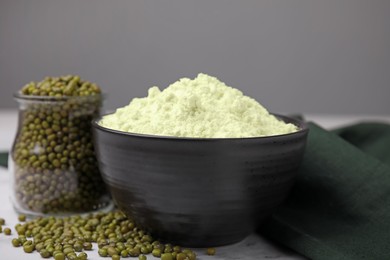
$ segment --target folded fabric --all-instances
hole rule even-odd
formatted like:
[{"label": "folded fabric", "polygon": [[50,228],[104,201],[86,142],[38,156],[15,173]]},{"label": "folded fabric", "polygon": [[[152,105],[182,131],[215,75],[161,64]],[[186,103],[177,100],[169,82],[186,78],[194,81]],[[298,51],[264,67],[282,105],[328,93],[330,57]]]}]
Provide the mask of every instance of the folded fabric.
[{"label": "folded fabric", "polygon": [[384,124],[359,124],[329,132],[312,123],[308,123],[310,130],[305,155],[295,184],[286,202],[262,225],[260,232],[312,259],[390,259],[390,125]]},{"label": "folded fabric", "polygon": [[8,153],[4,152],[0,152],[0,166],[7,167],[8,165]]}]

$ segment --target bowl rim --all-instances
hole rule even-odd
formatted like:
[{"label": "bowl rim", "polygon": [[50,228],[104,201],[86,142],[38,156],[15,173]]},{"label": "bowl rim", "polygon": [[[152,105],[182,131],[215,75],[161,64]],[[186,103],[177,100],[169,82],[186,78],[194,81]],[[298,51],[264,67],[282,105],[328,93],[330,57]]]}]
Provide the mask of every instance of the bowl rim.
[{"label": "bowl rim", "polygon": [[168,136],[160,135],[156,135],[126,132],[108,128],[100,125],[99,122],[102,118],[104,116],[115,113],[113,112],[102,115],[97,118],[93,119],[91,123],[93,128],[106,132],[118,135],[135,137],[142,138],[154,139],[165,140],[172,140],[195,141],[205,141],[210,142],[214,141],[231,140],[263,140],[267,139],[278,138],[289,137],[297,135],[304,135],[308,133],[309,129],[307,123],[303,120],[291,116],[287,116],[274,113],[270,113],[284,122],[292,123],[300,129],[295,132],[284,134],[274,135],[255,137],[241,137],[233,138],[235,137],[223,138],[210,138],[186,137]]}]

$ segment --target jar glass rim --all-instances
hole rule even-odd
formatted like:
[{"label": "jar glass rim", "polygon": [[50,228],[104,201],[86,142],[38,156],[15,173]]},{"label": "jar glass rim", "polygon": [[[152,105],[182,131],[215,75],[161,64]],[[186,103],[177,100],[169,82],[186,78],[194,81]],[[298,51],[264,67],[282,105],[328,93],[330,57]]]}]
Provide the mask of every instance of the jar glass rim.
[{"label": "jar glass rim", "polygon": [[106,95],[103,93],[96,94],[83,96],[47,96],[31,95],[27,95],[23,94],[19,91],[13,94],[14,99],[18,101],[32,101],[53,102],[57,101],[78,100],[86,100],[94,98],[105,98]]}]

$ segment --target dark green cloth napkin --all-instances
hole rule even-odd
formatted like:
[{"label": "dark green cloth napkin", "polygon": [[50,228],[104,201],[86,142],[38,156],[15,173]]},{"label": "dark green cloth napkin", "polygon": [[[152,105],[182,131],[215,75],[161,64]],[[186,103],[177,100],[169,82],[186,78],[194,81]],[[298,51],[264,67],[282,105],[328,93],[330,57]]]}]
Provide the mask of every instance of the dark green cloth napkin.
[{"label": "dark green cloth napkin", "polygon": [[4,152],[0,152],[0,166],[7,167],[8,165],[8,153]]},{"label": "dark green cloth napkin", "polygon": [[308,123],[310,130],[304,159],[295,184],[286,202],[264,224],[261,229],[262,233],[312,259],[374,259],[390,259],[390,125],[385,124],[369,123],[359,124],[329,132],[312,123]]}]

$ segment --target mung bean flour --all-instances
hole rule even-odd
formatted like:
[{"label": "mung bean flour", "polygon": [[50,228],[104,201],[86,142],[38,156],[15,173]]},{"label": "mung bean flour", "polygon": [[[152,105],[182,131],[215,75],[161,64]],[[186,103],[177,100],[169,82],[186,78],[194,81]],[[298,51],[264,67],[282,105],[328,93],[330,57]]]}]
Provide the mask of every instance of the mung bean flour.
[{"label": "mung bean flour", "polygon": [[240,90],[227,86],[216,78],[205,74],[199,74],[195,79],[183,78],[161,91],[157,86],[151,87],[148,91],[148,96],[143,98],[134,98],[129,105],[117,109],[115,113],[104,116],[99,123],[104,127],[125,132],[165,136],[208,138],[231,138],[256,137],[285,134],[299,130],[295,125],[282,122],[272,115],[260,104],[254,99],[244,95]]}]

